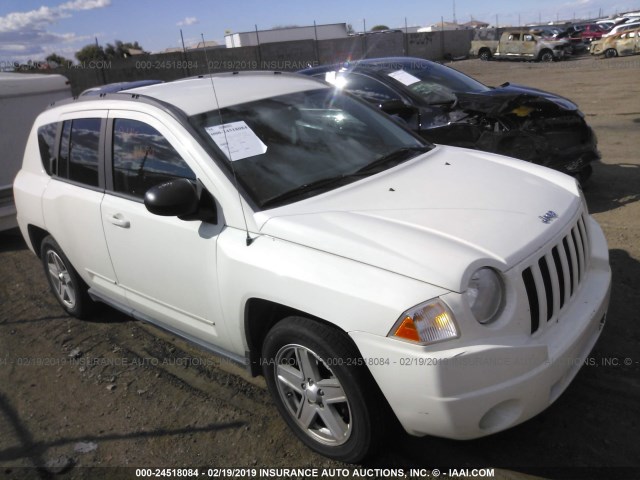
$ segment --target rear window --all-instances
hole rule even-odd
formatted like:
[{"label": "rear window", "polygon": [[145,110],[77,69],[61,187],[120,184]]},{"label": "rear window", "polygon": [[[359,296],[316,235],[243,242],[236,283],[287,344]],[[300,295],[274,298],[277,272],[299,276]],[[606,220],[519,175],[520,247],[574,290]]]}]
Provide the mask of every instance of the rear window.
[{"label": "rear window", "polygon": [[49,124],[39,127],[37,135],[39,148],[42,164],[47,174],[51,176],[52,166],[52,159],[54,159],[55,153],[55,142],[57,130],[57,123]]}]

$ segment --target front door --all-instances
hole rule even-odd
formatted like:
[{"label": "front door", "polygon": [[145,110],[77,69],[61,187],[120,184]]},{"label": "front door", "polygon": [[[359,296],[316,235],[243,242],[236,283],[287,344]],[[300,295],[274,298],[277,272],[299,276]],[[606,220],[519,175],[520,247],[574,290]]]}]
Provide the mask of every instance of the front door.
[{"label": "front door", "polygon": [[223,348],[228,348],[218,296],[216,250],[217,238],[225,226],[221,214],[217,225],[199,221],[184,221],[174,217],[162,217],[150,213],[143,204],[144,193],[153,186],[177,178],[187,178],[195,181],[200,174],[194,158],[173,133],[175,126],[170,128],[153,117],[142,113],[112,110],[109,114],[107,153],[107,187],[101,210],[106,240],[119,285],[124,289],[130,308],[170,328]]}]

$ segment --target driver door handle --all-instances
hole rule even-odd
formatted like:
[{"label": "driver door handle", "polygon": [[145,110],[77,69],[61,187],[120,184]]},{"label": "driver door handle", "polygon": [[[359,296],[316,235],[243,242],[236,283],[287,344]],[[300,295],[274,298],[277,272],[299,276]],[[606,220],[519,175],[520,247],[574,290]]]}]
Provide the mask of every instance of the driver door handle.
[{"label": "driver door handle", "polygon": [[130,221],[126,219],[122,216],[123,215],[119,213],[117,214],[111,215],[107,217],[107,220],[114,225],[123,228],[129,228],[130,226]]}]

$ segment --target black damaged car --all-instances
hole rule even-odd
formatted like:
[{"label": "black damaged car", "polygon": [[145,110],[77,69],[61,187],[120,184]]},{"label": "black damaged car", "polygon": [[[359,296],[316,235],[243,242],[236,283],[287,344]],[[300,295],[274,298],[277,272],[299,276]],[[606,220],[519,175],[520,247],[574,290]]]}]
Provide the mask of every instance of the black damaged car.
[{"label": "black damaged car", "polygon": [[592,173],[591,162],[600,158],[595,134],[585,121],[584,116],[573,102],[557,95],[524,86],[506,83],[498,87],[489,87],[453,69],[434,62],[416,58],[399,57],[370,59],[349,63],[305,69],[298,73],[321,78],[374,104],[387,113],[400,119],[430,142],[476,149],[505,155],[547,166],[571,175],[584,183]]}]

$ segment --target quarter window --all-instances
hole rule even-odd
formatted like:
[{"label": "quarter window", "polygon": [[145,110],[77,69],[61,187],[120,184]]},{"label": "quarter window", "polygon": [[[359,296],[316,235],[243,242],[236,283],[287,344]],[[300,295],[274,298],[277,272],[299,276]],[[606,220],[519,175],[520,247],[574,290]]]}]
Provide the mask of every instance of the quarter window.
[{"label": "quarter window", "polygon": [[50,124],[39,127],[37,135],[40,154],[42,163],[46,173],[50,175],[52,171],[52,160],[55,155],[55,142],[57,130],[57,124]]},{"label": "quarter window", "polygon": [[145,123],[139,121],[127,119],[115,119],[113,130],[113,175],[114,191],[139,198],[143,197],[147,190],[156,185],[178,178],[196,179],[195,174],[166,139],[156,129]]}]

